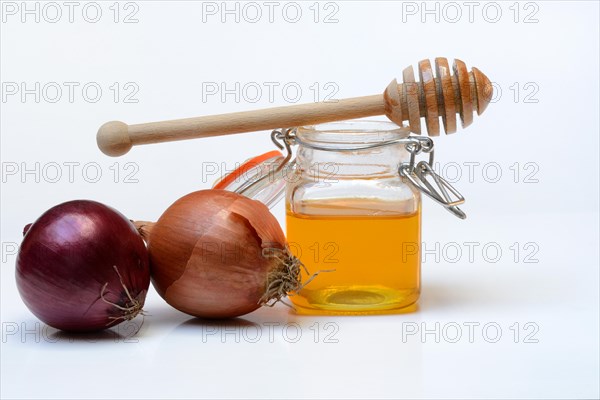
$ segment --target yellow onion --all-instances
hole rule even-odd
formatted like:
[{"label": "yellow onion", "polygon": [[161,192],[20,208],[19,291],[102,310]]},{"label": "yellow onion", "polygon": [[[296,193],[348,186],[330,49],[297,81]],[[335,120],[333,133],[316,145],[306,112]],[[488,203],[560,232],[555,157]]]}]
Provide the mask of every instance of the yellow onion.
[{"label": "yellow onion", "polygon": [[166,210],[156,223],[136,222],[137,227],[147,242],[149,250],[152,282],[158,293],[172,306],[181,311],[198,317],[213,318],[226,318],[239,316],[253,311],[263,305],[271,305],[280,300],[288,293],[298,290],[301,282],[300,261],[290,253],[284,234],[278,222],[264,204],[229,191],[211,189],[194,192],[179,199]]}]

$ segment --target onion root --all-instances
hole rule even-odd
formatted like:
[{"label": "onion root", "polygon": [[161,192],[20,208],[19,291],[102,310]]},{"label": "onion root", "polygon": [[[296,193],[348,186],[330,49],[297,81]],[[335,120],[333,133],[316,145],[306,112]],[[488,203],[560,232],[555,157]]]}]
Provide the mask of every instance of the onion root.
[{"label": "onion root", "polygon": [[107,322],[107,326],[114,324],[115,321],[126,321],[134,319],[138,315],[146,315],[143,309],[143,305],[146,294],[145,290],[141,291],[137,299],[133,298],[125,284],[121,275],[116,265],[113,267],[119,278],[121,284],[130,302],[122,306],[106,299],[105,294],[108,282],[103,285],[100,294],[100,298],[106,303],[113,306],[123,313],[119,316],[108,316],[111,321]]}]

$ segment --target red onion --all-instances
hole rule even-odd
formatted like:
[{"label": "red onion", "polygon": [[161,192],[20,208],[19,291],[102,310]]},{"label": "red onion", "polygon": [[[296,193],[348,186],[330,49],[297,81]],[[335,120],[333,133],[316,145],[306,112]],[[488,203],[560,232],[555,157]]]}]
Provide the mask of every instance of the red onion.
[{"label": "red onion", "polygon": [[290,253],[280,225],[264,204],[241,195],[223,190],[212,189],[194,192],[179,199],[167,209],[156,223],[135,222],[142,234],[148,240],[153,285],[161,296],[172,306],[194,316],[210,318],[227,318],[246,314],[264,305],[270,305],[278,301],[288,293],[300,289],[302,263]]},{"label": "red onion", "polygon": [[18,254],[16,268],[16,281],[21,297],[32,313],[45,323],[55,328],[70,331],[91,331],[100,330],[133,318],[141,312],[150,281],[148,254],[143,240],[130,221],[114,209],[94,201],[78,200],[61,204],[50,209],[24,230],[25,236]]}]

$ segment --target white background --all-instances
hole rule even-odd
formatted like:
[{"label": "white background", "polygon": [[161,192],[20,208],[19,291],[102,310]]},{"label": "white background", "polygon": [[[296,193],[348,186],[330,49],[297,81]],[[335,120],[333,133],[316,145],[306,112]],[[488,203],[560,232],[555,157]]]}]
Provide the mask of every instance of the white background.
[{"label": "white background", "polygon": [[[270,22],[267,5],[258,1],[263,17],[253,23],[256,9],[238,3],[239,14],[221,15],[222,3],[139,1],[128,5],[98,2],[103,16],[94,24],[95,10],[78,2],[70,23],[66,5],[57,2],[63,15],[55,24],[56,10],[38,2],[39,16],[22,13],[22,3],[3,2],[1,45],[2,268],[1,273],[1,394],[3,398],[69,398],[336,397],[599,398],[598,137],[599,3],[555,1],[476,3],[471,15],[465,2],[426,4],[438,14],[425,14],[422,2],[298,2],[302,15],[296,24],[293,6],[277,3]],[[138,336],[130,337],[132,325],[91,337],[68,336],[40,324],[21,302],[14,281],[15,250],[23,227],[53,205],[77,198],[93,199],[113,206],[132,219],[155,220],[177,197],[211,185],[216,177],[204,174],[208,165],[231,170],[237,162],[273,148],[265,132],[132,148],[128,155],[113,160],[96,148],[95,132],[108,119],[136,123],[291,104],[297,98],[293,88],[282,94],[285,85],[301,88],[300,102],[320,101],[335,88],[334,99],[379,93],[407,66],[435,56],[456,57],[482,70],[495,84],[499,95],[470,128],[436,140],[437,156],[447,175],[466,196],[467,221],[460,221],[425,198],[422,240],[429,251],[423,261],[423,292],[418,311],[400,315],[365,317],[299,317],[283,306],[258,311],[230,323],[207,324],[171,309],[152,291],[145,306],[149,314]],[[264,89],[258,101],[254,90],[225,96],[205,94],[202,88],[223,82],[229,89],[255,82]],[[97,103],[91,88],[86,99],[81,88],[90,83],[103,89]],[[39,81],[39,103],[32,93],[21,97],[21,85],[34,90]],[[62,97],[54,103],[53,81],[62,87]],[[22,173],[23,168],[34,169],[39,162],[40,176]],[[272,210],[283,224],[283,203]],[[77,163],[71,180],[65,163]],[[66,82],[76,82],[71,102]],[[123,18],[134,11],[135,23],[123,23]],[[137,88],[132,104],[123,100],[133,89]],[[271,99],[265,81],[276,86]],[[217,6],[217,15],[202,13]],[[94,183],[97,168],[103,175]],[[56,163],[62,175],[56,180]]]}]

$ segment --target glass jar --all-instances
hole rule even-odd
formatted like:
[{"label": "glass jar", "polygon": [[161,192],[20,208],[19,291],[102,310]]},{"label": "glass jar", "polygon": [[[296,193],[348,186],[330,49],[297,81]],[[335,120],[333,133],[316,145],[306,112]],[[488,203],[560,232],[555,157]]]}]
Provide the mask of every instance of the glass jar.
[{"label": "glass jar", "polygon": [[[373,314],[411,311],[420,294],[421,192],[459,218],[466,219],[466,215],[458,206],[466,200],[451,184],[433,171],[434,143],[430,137],[409,135],[409,131],[390,122],[354,120],[271,131],[271,138],[280,150],[286,149],[286,155],[273,151],[249,159],[238,168],[215,183],[214,188],[234,191],[272,206],[285,194],[287,238],[290,249],[304,264],[301,289],[289,296],[297,312],[308,314]],[[428,154],[428,160],[416,161],[419,154]],[[292,148],[298,146],[294,160]]]},{"label": "glass jar", "polygon": [[[287,237],[291,250],[303,262],[309,273],[303,275],[304,287],[290,298],[299,313],[320,314],[346,314],[387,313],[400,310],[415,303],[420,293],[421,196],[418,189],[399,176],[399,165],[409,161],[410,155],[404,144],[395,140],[408,137],[409,131],[390,122],[357,120],[296,128],[295,142],[298,146],[295,167],[286,181],[286,221]],[[319,277],[306,282],[317,272]]]}]

